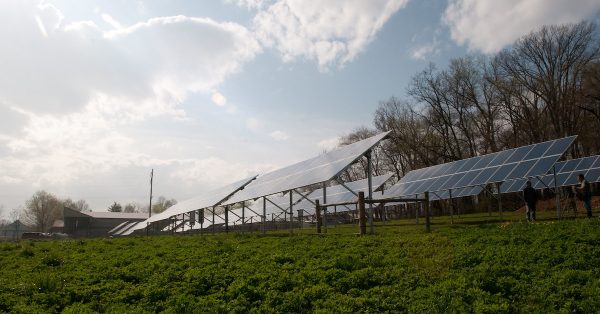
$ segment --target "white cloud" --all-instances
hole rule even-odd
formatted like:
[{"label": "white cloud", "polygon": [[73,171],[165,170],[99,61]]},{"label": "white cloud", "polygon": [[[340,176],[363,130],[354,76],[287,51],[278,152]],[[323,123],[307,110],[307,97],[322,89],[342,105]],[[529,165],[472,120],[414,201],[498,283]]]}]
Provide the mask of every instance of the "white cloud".
[{"label": "white cloud", "polygon": [[[261,48],[250,32],[243,26],[233,23],[219,23],[207,18],[199,18],[180,16],[154,18],[128,27],[104,32],[98,25],[88,21],[76,22],[64,25],[60,11],[48,5],[42,7],[33,5],[5,5],[0,12],[0,36],[6,45],[0,51],[0,101],[33,111],[48,112],[71,112],[79,110],[101,95],[106,99],[116,99],[133,104],[143,101],[171,110],[184,100],[190,93],[201,92],[208,93],[228,76],[239,71],[244,63],[253,59]],[[40,40],[40,28],[33,16],[39,16],[47,36],[46,40]],[[35,51],[41,53],[22,53],[25,51]]]},{"label": "white cloud", "polygon": [[[52,191],[68,186],[75,190],[86,181],[92,181],[105,194],[119,180],[131,177],[136,169],[157,166],[171,167],[172,172],[181,171],[188,163],[147,153],[147,145],[131,132],[147,120],[165,116],[178,119],[187,117],[180,105],[193,93],[211,94],[229,76],[237,72],[260,52],[260,46],[246,27],[233,23],[221,23],[210,19],[179,16],[155,18],[127,27],[106,31],[89,20],[66,24],[60,11],[51,5],[19,0],[0,4],[0,37],[4,41],[0,53],[0,111],[3,120],[0,129],[0,187],[11,189],[18,183],[27,189],[51,187]],[[236,179],[226,168],[213,170],[216,185]],[[3,126],[11,123],[5,113],[18,117],[19,125],[11,125],[9,130]],[[235,169],[240,173],[249,166],[240,165]]]},{"label": "white cloud", "polygon": [[335,138],[326,139],[321,141],[317,143],[317,145],[321,150],[328,151],[335,149],[339,145],[340,139],[339,137],[333,137]]},{"label": "white cloud", "polygon": [[260,122],[256,118],[252,117],[246,119],[246,127],[251,130],[254,131],[258,130],[261,126]]},{"label": "white cloud", "polygon": [[439,44],[435,41],[432,42],[420,45],[417,46],[412,49],[410,53],[411,57],[412,58],[416,60],[424,60],[429,56],[433,54],[435,54],[439,52],[438,45]]},{"label": "white cloud", "polygon": [[225,0],[225,3],[232,4],[249,9],[259,9],[271,2],[273,2],[269,0]]},{"label": "white cloud", "polygon": [[214,92],[211,97],[212,101],[218,106],[222,107],[226,105],[227,104],[227,100],[225,96],[218,92]]},{"label": "white cloud", "polygon": [[452,38],[457,44],[467,45],[469,49],[482,51],[489,54],[497,52],[520,37],[544,25],[553,24],[576,23],[597,14],[600,10],[600,0],[582,0],[578,1],[566,0],[505,0],[501,1],[487,0],[451,0],[443,16],[443,22],[449,26]]},{"label": "white cloud", "polygon": [[106,13],[103,13],[101,16],[104,21],[115,29],[122,29],[123,27],[121,23],[120,23],[116,20],[110,15]]},{"label": "white cloud", "polygon": [[272,132],[268,135],[272,138],[277,141],[284,141],[288,139],[289,139],[289,135],[283,131],[277,130]]},{"label": "white cloud", "polygon": [[354,0],[307,1],[295,0],[281,0],[260,11],[254,19],[254,25],[258,37],[263,44],[269,47],[273,47],[280,52],[284,61],[289,62],[302,58],[317,61],[320,69],[325,70],[334,65],[342,66],[346,63],[352,61],[375,37],[378,32],[394,13],[405,6],[408,0],[374,0],[368,1]]}]

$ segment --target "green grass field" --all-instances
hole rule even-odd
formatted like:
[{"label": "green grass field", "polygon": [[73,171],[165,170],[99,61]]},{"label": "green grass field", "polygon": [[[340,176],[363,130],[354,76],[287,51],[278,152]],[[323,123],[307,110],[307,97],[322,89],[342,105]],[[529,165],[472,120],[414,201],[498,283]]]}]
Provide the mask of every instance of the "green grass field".
[{"label": "green grass field", "polygon": [[377,224],[375,235],[358,237],[356,225],[329,227],[327,235],[317,236],[312,229],[296,230],[293,237],[286,230],[265,235],[253,234],[135,237],[128,238],[0,243],[0,312],[21,313],[82,313],[105,312],[115,313],[300,312],[417,312],[439,313],[496,312],[568,312],[591,313],[600,312],[600,219],[543,220],[553,216],[553,212],[540,213],[541,221],[529,225],[522,221],[522,213],[506,213],[504,222],[499,223],[497,215],[477,214],[455,217],[455,223],[451,225],[448,217],[433,218],[432,233],[426,235],[423,225],[415,225],[414,219]]}]

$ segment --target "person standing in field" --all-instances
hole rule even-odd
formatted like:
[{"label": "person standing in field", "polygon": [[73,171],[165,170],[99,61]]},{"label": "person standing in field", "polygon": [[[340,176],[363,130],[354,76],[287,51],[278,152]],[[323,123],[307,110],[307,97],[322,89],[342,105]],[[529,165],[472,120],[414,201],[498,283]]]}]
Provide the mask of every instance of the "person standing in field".
[{"label": "person standing in field", "polygon": [[591,193],[590,184],[585,178],[583,174],[579,174],[578,177],[579,184],[576,188],[580,196],[585,208],[587,212],[587,217],[590,218],[592,217],[591,197]]},{"label": "person standing in field", "polygon": [[526,206],[526,219],[531,222],[535,220],[536,218],[536,212],[537,194],[535,190],[532,186],[531,181],[528,180],[526,183],[526,187],[523,191],[523,199],[525,200]]}]

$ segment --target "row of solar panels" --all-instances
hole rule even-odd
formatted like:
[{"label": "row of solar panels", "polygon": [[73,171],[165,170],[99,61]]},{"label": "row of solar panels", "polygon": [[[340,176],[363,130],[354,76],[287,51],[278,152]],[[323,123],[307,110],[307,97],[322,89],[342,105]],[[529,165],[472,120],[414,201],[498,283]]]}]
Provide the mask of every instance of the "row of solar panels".
[{"label": "row of solar panels", "polygon": [[391,188],[390,194],[404,196],[420,194],[426,191],[432,192],[450,190],[501,182],[514,179],[537,176],[546,174],[562,156],[576,138],[575,136],[503,151],[416,170],[410,172]]},{"label": "row of solar panels", "polygon": [[[368,179],[364,179],[344,184],[347,186],[345,188],[342,184],[326,187],[327,203],[337,203],[350,202],[356,199],[355,193],[362,192],[368,193]],[[172,229],[179,231],[197,230],[211,228],[215,225],[220,227],[225,225],[225,218],[224,214],[216,214],[213,223],[212,208],[205,211],[204,220],[200,223],[201,218],[195,214],[193,219],[197,219],[191,227],[189,220],[179,222],[174,226],[167,226],[162,231],[168,231]],[[289,213],[290,203],[289,194],[285,193],[267,197],[266,205],[264,209],[268,220],[274,219],[283,220],[286,214]],[[294,215],[298,215],[299,209],[305,217],[314,215],[316,209],[314,204],[316,200],[322,201],[322,190],[318,189],[303,197],[297,195],[293,195],[292,202],[292,207]],[[254,202],[250,207],[244,208],[244,221],[247,223],[258,222],[262,221],[263,209],[263,199],[261,198]],[[237,208],[229,211],[228,218],[228,225],[233,226],[242,224],[242,208]],[[394,174],[387,174],[372,178],[372,186],[374,190],[380,189]],[[354,210],[355,206],[338,206],[336,212],[342,212]],[[380,198],[383,194],[379,191],[373,198]],[[351,189],[354,193],[351,192],[347,189]]]},{"label": "row of solar panels", "polygon": [[[507,181],[511,182],[528,177],[545,175],[556,163],[577,137],[574,136],[517,148],[411,171],[386,192],[386,196],[403,197],[419,195],[428,190],[432,200],[475,195],[480,194],[485,184]],[[254,176],[219,189],[205,193],[198,197],[179,203],[166,211],[149,219],[145,224],[138,224],[129,230],[143,228],[148,224],[205,208],[208,213],[215,205],[230,205],[246,201],[260,199],[248,211],[262,214],[261,197],[268,196],[271,201],[267,203],[267,214],[278,215],[289,207],[289,194],[278,197],[277,193],[291,191],[304,186],[327,182],[334,179],[346,168],[360,158],[381,141],[387,137],[389,133],[384,133],[338,149],[328,153],[260,176]],[[314,205],[309,200],[296,198],[293,209],[303,209],[310,213],[314,213]],[[331,191],[332,196],[327,199],[327,203],[338,202],[342,199],[357,198],[353,193],[346,191],[344,196],[339,198]],[[310,194],[307,199],[318,199],[323,192],[319,189]],[[230,213],[235,217],[240,216],[236,211]]]},{"label": "row of solar panels", "polygon": [[[585,175],[589,182],[600,182],[600,156],[593,156],[556,163],[555,167],[559,186],[566,186],[576,184],[576,176],[581,173]],[[364,179],[340,185],[331,186],[326,189],[328,203],[338,203],[355,201],[356,197],[354,193],[363,192],[368,193],[368,180]],[[265,208],[268,220],[273,218],[283,220],[285,214],[289,212],[289,194],[279,194],[268,198]],[[301,209],[303,214],[309,216],[314,214],[315,210],[314,202],[318,199],[321,203],[323,190],[317,189],[304,197],[295,194],[292,200],[295,216]],[[430,196],[431,201],[478,195],[483,191],[482,185],[451,190],[432,192]],[[204,223],[196,222],[192,227],[189,220],[181,220],[174,226],[167,226],[163,230],[168,231],[172,228],[177,231],[195,230],[212,227],[212,212],[207,209]],[[261,198],[251,206],[245,209],[244,218],[244,223],[253,223],[260,222],[263,211],[263,200]],[[504,182],[501,187],[501,193],[511,193],[521,191],[524,187],[527,177]],[[138,223],[125,222],[110,231],[115,235],[127,235],[132,233]],[[535,189],[541,189],[547,187],[553,187],[554,173],[539,177],[542,180],[533,180]],[[229,212],[229,218],[228,225],[233,226],[242,224],[242,209],[238,208]],[[389,174],[375,177],[372,182],[374,190],[379,189],[394,175]],[[225,219],[223,213],[215,216],[214,226],[219,227],[225,226]],[[388,192],[378,192],[374,193],[374,199],[397,196]],[[341,212],[355,210],[355,206],[339,206],[336,211]],[[194,219],[199,216],[194,215]],[[414,195],[420,197],[423,195]]]},{"label": "row of solar panels", "polygon": [[136,220],[137,221],[126,221],[118,225],[109,231],[108,232],[109,235],[116,236],[123,236],[132,234],[134,231],[138,230],[137,226],[142,226],[142,229],[146,225],[144,221],[141,222]]},{"label": "row of solar panels", "polygon": [[[556,186],[560,187],[576,185],[578,183],[577,178],[578,174],[583,174],[587,181],[592,182],[600,182],[600,156],[592,156],[590,157],[580,158],[557,163],[555,167],[556,171]],[[537,189],[551,188],[555,186],[555,178],[554,173],[536,177],[532,180],[532,186]],[[511,193],[521,191],[525,186],[527,178],[518,179],[504,182],[501,187],[501,193]]]}]

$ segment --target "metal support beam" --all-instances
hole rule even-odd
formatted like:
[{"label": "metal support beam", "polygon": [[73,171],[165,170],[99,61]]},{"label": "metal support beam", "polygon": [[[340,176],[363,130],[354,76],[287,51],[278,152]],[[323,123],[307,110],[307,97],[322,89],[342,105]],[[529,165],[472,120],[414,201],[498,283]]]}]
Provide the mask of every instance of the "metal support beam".
[{"label": "metal support beam", "polygon": [[312,200],[306,197],[312,192],[310,192],[305,195],[300,192],[296,189],[293,189],[293,191],[297,193],[297,194],[301,196],[301,198],[305,199],[306,200],[312,204],[315,205],[315,202]]}]

